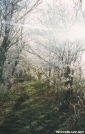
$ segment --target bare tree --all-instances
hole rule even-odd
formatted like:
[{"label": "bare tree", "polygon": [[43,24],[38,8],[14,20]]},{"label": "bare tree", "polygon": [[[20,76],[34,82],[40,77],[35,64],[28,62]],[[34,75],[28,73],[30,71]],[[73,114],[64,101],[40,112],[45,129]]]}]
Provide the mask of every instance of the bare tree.
[{"label": "bare tree", "polygon": [[[72,86],[73,84],[73,75],[75,75],[78,59],[83,51],[85,50],[85,46],[83,42],[78,40],[76,41],[72,41],[65,37],[65,39],[61,41],[61,37],[60,36],[60,40],[58,36],[57,36],[59,31],[58,27],[62,29],[63,28],[65,28],[66,32],[68,33],[70,29],[75,23],[78,16],[78,14],[80,7],[80,1],[76,0],[75,2],[72,0],[70,1],[72,2],[68,4],[63,2],[59,0],[59,1],[56,6],[57,6],[57,8],[48,6],[48,8],[47,9],[43,11],[43,13],[39,19],[39,23],[42,28],[41,30],[40,28],[32,30],[33,33],[32,33],[30,45],[29,46],[29,42],[26,42],[24,51],[29,53],[32,57],[34,55],[30,62],[33,64],[38,64],[42,69],[43,67],[43,72],[47,79],[49,84],[47,85],[50,85],[50,83],[53,83],[55,88],[60,89],[60,87],[59,85],[64,85],[64,87],[65,89],[65,85],[71,84],[69,85]],[[68,65],[70,69],[70,73],[68,73]],[[67,76],[64,74],[67,73]],[[27,60],[25,57],[24,59]],[[74,69],[71,68],[73,67]],[[26,57],[26,55],[24,56]],[[69,81],[71,82],[68,82]],[[60,81],[60,84],[59,83]],[[64,84],[61,84],[62,83]]]},{"label": "bare tree", "polygon": [[[49,6],[46,11],[46,13],[44,12],[40,19],[38,20],[41,22],[41,26],[43,26],[46,28],[42,30],[40,29],[33,31],[33,35],[32,38],[37,47],[38,46],[37,51],[34,46],[34,49],[31,43],[30,50],[30,52],[40,59],[41,63],[44,62],[43,64],[48,68],[49,80],[52,80],[54,77],[55,88],[59,87],[58,82],[63,80],[64,81],[64,85],[66,85],[67,82],[65,81],[66,77],[64,74],[64,73],[68,73],[65,71],[65,67],[67,71],[68,66],[69,64],[70,70],[71,72],[68,74],[66,75],[69,75],[70,83],[68,83],[71,87],[73,84],[73,75],[75,74],[76,64],[78,62],[78,58],[79,58],[82,52],[84,52],[85,48],[85,46],[83,42],[78,40],[76,41],[72,41],[66,38],[63,40],[62,41],[58,39],[57,35],[58,31],[57,32],[58,25],[61,29],[62,27],[59,26],[63,24],[66,29],[67,33],[69,31],[71,27],[75,24],[76,18],[78,17],[79,7],[79,1],[74,2],[73,0],[71,2],[71,6],[69,3],[69,5],[71,9],[70,11],[67,3],[60,3],[60,0],[59,3],[55,6],[57,6],[57,8],[51,7]],[[74,69],[71,68],[74,67]],[[44,15],[46,14],[46,16]],[[49,54],[50,52],[50,56]],[[59,81],[57,81],[58,79]]]},{"label": "bare tree", "polygon": [[[17,58],[19,58],[19,53],[22,51],[23,47],[23,43],[19,43],[20,41],[22,42],[22,38],[23,38],[22,34],[26,34],[26,32],[27,31],[23,30],[23,24],[26,17],[29,16],[29,12],[30,14],[33,10],[35,8],[40,4],[40,0],[36,0],[35,3],[33,0],[30,4],[30,1],[20,0],[15,0],[17,1],[11,0],[12,1],[6,0],[4,0],[0,1],[0,32],[1,30],[0,35],[0,82],[3,82],[3,72],[4,64],[7,58],[6,56],[8,55],[8,51],[10,50],[13,45],[16,49],[18,45],[18,50],[19,50],[17,54],[18,56]],[[17,66],[18,62],[17,60],[14,60],[15,64],[14,62],[14,68]],[[12,74],[13,74],[15,69],[14,70],[13,68]],[[19,24],[23,23],[22,24],[22,25]],[[23,12],[24,10],[24,14]],[[10,64],[9,62],[8,64]]]}]

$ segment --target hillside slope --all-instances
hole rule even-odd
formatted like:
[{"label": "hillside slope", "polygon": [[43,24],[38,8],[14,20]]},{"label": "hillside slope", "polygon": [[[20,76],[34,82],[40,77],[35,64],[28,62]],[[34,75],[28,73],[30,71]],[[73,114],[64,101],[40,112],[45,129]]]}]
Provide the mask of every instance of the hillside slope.
[{"label": "hillside slope", "polygon": [[14,86],[11,90],[7,91],[4,91],[4,93],[0,93],[0,134],[56,134],[54,133],[58,130],[62,130],[67,131],[67,130],[72,131],[85,131],[85,111],[83,110],[80,111],[80,117],[79,122],[76,118],[76,116],[73,112],[67,111],[63,111],[59,112],[58,109],[58,102],[56,96],[57,95],[48,89],[47,91],[45,84],[30,82],[32,83],[25,83],[22,85],[14,85]]}]

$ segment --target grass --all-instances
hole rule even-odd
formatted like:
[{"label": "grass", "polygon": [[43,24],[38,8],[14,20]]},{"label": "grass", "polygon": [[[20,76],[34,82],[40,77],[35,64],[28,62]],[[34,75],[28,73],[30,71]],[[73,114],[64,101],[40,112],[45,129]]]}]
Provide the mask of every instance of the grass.
[{"label": "grass", "polygon": [[0,99],[0,134],[55,134],[55,131],[58,130],[68,130],[75,131],[77,130],[84,131],[85,124],[84,119],[85,121],[85,115],[83,111],[83,117],[81,114],[81,123],[76,121],[76,118],[74,114],[69,112],[59,112],[58,109],[58,101],[56,101],[56,95],[50,90],[46,88],[45,84],[42,84],[38,82],[37,83],[33,82],[29,82],[31,83],[24,83],[24,85],[14,85],[12,89],[9,91],[4,91],[4,93],[0,93],[0,95],[2,95]]}]

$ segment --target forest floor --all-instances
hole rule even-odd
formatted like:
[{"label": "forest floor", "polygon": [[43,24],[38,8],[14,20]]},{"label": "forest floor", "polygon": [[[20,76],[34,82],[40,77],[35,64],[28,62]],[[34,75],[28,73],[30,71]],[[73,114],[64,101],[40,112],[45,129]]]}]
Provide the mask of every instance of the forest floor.
[{"label": "forest floor", "polygon": [[56,131],[84,131],[85,133],[85,110],[82,109],[79,114],[79,120],[77,120],[76,115],[75,116],[74,112],[66,111],[61,111],[61,113],[58,109],[58,101],[54,92],[46,88],[45,84],[43,84],[32,82],[28,82],[30,83],[25,83],[22,85],[14,85],[12,89],[8,91],[4,91],[3,93],[0,93],[0,134],[56,134]]}]

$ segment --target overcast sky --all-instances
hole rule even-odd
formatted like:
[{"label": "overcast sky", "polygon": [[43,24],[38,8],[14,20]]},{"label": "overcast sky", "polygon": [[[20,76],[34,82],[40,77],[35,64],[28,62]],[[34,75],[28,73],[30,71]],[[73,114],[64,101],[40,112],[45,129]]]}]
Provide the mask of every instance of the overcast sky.
[{"label": "overcast sky", "polygon": [[[78,12],[78,15],[76,19],[71,26],[70,24],[69,26],[69,21],[68,23],[69,27],[66,28],[61,26],[61,28],[59,25],[59,28],[57,24],[56,29],[56,33],[58,38],[62,38],[63,39],[67,38],[71,40],[77,40],[75,39],[84,40],[85,38],[85,33],[84,35],[85,31],[85,18],[83,18],[81,11],[80,9]],[[23,24],[23,27],[28,27],[29,30],[29,28],[34,29],[38,29],[47,30],[45,27],[38,23],[38,17],[39,19],[41,15],[40,11],[36,13],[34,15],[34,13],[32,14],[31,12],[31,17],[33,21],[30,21],[30,25],[29,23],[29,19],[27,24],[14,23],[14,22],[10,23],[13,25],[17,25],[22,26]],[[56,9],[56,1],[58,2],[59,1],[59,6],[62,5],[62,4],[64,1],[64,5],[67,4],[68,4],[68,9],[65,9],[69,11],[71,10],[69,5],[73,4],[71,2],[72,1],[74,0],[70,0],[70,1],[69,3],[69,0],[47,0],[42,0],[42,4],[38,7],[44,10],[42,11],[47,10],[48,6],[47,8],[47,4],[51,4],[50,5],[55,7]],[[82,9],[84,12],[85,8],[85,0],[83,0]],[[75,4],[77,1],[79,0],[75,0]],[[48,30],[53,30],[49,28]],[[70,17],[70,13],[71,13],[70,11],[69,15]],[[11,22],[7,22],[5,23],[9,23]],[[62,9],[62,6],[60,8]],[[55,31],[55,28],[54,29]]]},{"label": "overcast sky", "polygon": [[[58,37],[59,36],[60,38],[64,38],[65,36],[71,40],[76,40],[77,39],[81,40],[85,40],[85,18],[83,18],[82,14],[81,9],[79,9],[77,18],[76,19],[73,23],[71,27],[70,25],[70,27],[66,29],[62,28],[60,29],[60,26],[58,30],[61,29],[60,30]],[[70,6],[69,5],[72,3],[70,2],[74,0],[69,0],[71,1],[67,0],[62,0],[61,4],[64,2],[66,2],[66,5],[68,3],[68,9],[66,10],[70,10]],[[83,0],[82,3],[82,10],[84,13],[85,7],[85,0]],[[52,2],[52,0],[46,0],[46,2],[50,3],[51,5]],[[54,1],[53,5],[55,6],[56,4],[56,0],[54,0],[53,1]],[[75,0],[75,3],[79,1],[77,0]],[[58,1],[59,1],[61,0],[57,0]],[[69,15],[70,17],[70,14]]]},{"label": "overcast sky", "polygon": [[[56,34],[57,38],[59,38],[63,40],[64,38],[64,40],[67,39],[73,41],[77,40],[81,40],[81,42],[84,41],[85,43],[85,16],[83,16],[85,13],[85,0],[82,0],[82,9],[81,11],[81,7],[79,7],[78,12],[76,19],[74,19],[72,25],[69,25],[69,22],[67,23],[69,26],[70,27],[65,27],[67,28],[61,26],[60,28],[60,26],[58,27],[57,25],[56,30]],[[56,9],[56,1],[60,1],[60,0],[42,0],[44,1],[43,8],[44,9],[48,8],[47,7],[45,4],[45,2],[51,4],[49,5],[53,5]],[[70,9],[70,4],[74,4],[70,2],[73,2],[73,0],[68,1],[70,0],[61,0],[61,1],[61,5],[64,1],[65,2],[64,5],[65,3],[68,4],[68,9],[67,9],[68,11],[72,9]],[[83,54],[82,61],[83,59],[82,65],[84,65],[85,67],[85,54]],[[78,0],[74,0],[75,4],[79,1]],[[53,3],[51,2],[53,1]],[[51,30],[50,28],[49,30]],[[70,14],[69,15],[70,17]],[[55,31],[55,28],[54,29]]]},{"label": "overcast sky", "polygon": [[[85,18],[83,18],[82,14],[81,9],[78,9],[78,14],[76,18],[74,14],[73,18],[74,16],[73,20],[71,20],[72,19],[69,16],[71,16],[72,15],[71,10],[71,6],[75,6],[71,4],[74,4],[72,3],[74,0],[70,0],[70,3],[69,0],[47,0],[42,0],[43,3],[38,7],[41,9],[43,9],[43,11],[46,11],[48,7],[47,8],[47,4],[50,4],[52,7],[53,5],[56,11],[56,1],[58,2],[59,1],[59,3],[58,3],[61,9],[62,9],[63,6],[61,6],[66,4],[67,8],[68,16],[67,15],[68,19],[68,20],[66,19],[67,26],[65,27],[60,24],[59,23],[59,27],[57,24],[55,29],[55,26],[53,30],[56,30],[56,34],[58,38],[62,38],[63,39],[68,38],[68,39],[73,41],[74,40],[85,40]],[[33,21],[30,22],[30,25],[29,24],[25,25],[25,26],[29,28],[30,27],[33,29],[37,29],[48,30],[48,31],[52,30],[49,26],[49,29],[45,29],[47,28],[38,23],[38,17],[40,20],[41,15],[42,14],[38,12],[37,14],[31,14],[31,16],[33,20]],[[85,0],[83,0],[82,9],[84,13],[85,7]],[[77,0],[74,1],[76,2],[75,3],[79,1]],[[70,22],[71,21],[72,21],[73,21],[71,25]],[[69,21],[69,19],[69,17],[70,19]],[[64,14],[64,11],[63,12]]]}]

